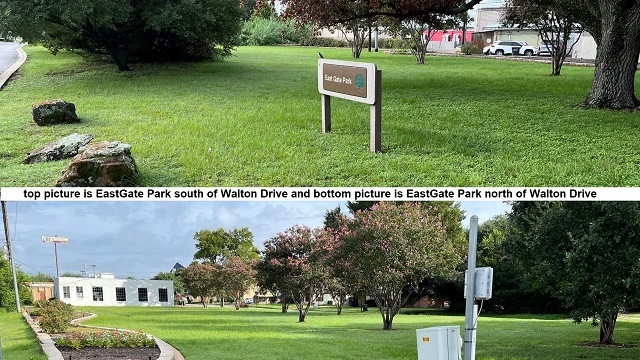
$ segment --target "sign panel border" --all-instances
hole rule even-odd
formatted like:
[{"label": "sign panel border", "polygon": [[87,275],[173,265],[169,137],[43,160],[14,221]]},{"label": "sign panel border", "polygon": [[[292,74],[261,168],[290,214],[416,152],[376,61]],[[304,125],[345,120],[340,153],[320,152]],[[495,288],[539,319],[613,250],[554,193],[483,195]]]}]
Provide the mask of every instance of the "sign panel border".
[{"label": "sign panel border", "polygon": [[[372,105],[376,103],[376,82],[377,66],[373,63],[367,63],[346,61],[329,59],[318,59],[318,90],[321,94],[367,104]],[[324,78],[323,65],[326,64],[341,66],[360,68],[365,68],[367,71],[367,97],[360,97],[332,91],[324,89],[324,85],[323,82]]]}]

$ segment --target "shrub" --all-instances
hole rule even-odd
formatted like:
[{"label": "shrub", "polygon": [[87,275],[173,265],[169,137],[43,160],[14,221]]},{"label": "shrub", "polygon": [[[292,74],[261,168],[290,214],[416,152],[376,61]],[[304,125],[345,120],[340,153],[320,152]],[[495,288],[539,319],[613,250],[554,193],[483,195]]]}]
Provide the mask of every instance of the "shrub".
[{"label": "shrub", "polygon": [[119,348],[156,347],[155,340],[147,334],[136,332],[114,331],[101,331],[99,332],[80,332],[62,335],[57,338],[55,343],[58,348],[65,348],[78,349],[88,347]]},{"label": "shrub", "polygon": [[267,19],[255,17],[244,23],[239,43],[243,45],[258,45],[262,46],[284,44],[298,44],[303,36],[311,36],[311,29],[307,27],[296,28],[295,23],[291,20],[282,21],[275,19]]},{"label": "shrub", "polygon": [[72,305],[64,303],[57,299],[46,301],[40,301],[36,303],[36,307],[39,308],[39,315],[38,322],[43,331],[47,333],[55,333],[64,332],[69,326],[74,314],[74,310]]},{"label": "shrub", "polygon": [[348,42],[340,40],[333,38],[328,38],[312,36],[305,36],[307,37],[302,37],[300,41],[300,45],[304,46],[319,47],[348,47],[350,46]]},{"label": "shrub", "polygon": [[468,42],[464,44],[460,47],[461,54],[462,53],[466,55],[479,54],[483,51],[473,44]]}]

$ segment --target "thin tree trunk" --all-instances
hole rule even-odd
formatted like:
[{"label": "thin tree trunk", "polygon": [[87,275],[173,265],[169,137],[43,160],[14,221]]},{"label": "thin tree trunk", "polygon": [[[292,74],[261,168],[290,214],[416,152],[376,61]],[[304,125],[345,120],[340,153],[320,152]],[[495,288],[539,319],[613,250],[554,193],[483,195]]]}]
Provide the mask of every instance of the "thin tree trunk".
[{"label": "thin tree trunk", "polygon": [[607,316],[602,316],[600,323],[600,343],[607,344],[613,344],[613,334],[618,314],[617,312],[613,312],[613,313]]},{"label": "thin tree trunk", "polygon": [[635,95],[634,83],[640,51],[640,5],[636,5],[625,11],[620,10],[621,5],[617,2],[605,3],[601,2],[601,34],[593,34],[597,44],[597,52],[595,66],[595,72],[590,92],[585,102],[585,106],[592,107],[614,109],[632,109],[640,104]]}]

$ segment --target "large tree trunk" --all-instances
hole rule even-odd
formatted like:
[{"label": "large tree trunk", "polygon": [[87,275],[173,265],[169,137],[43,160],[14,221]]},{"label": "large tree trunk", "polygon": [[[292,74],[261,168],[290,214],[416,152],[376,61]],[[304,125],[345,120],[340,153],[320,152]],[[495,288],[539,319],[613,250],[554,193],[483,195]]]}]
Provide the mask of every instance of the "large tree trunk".
[{"label": "large tree trunk", "polygon": [[595,73],[590,92],[584,105],[591,107],[614,109],[631,109],[640,105],[634,91],[634,83],[640,50],[640,2],[623,11],[624,5],[619,1],[599,1],[600,7],[600,34],[592,34],[597,44],[597,52],[595,66]]},{"label": "large tree trunk", "polygon": [[611,314],[607,315],[603,315],[600,320],[600,335],[599,339],[600,343],[605,344],[613,344],[613,334],[618,314],[616,311]]}]

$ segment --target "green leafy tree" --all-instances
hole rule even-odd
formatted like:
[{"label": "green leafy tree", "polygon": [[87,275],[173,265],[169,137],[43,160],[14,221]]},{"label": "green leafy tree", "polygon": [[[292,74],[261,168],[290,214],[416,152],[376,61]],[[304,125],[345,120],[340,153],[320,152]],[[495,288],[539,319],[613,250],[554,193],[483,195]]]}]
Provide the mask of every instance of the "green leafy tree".
[{"label": "green leafy tree", "polygon": [[570,8],[557,6],[553,9],[549,9],[546,5],[526,0],[509,0],[506,4],[506,10],[503,21],[513,26],[516,25],[522,28],[527,27],[532,27],[536,29],[540,37],[545,43],[550,44],[548,48],[550,52],[552,61],[552,70],[551,75],[556,76],[560,75],[563,64],[568,55],[571,54],[573,48],[577,41],[569,43],[571,34],[575,32],[581,34],[583,29],[578,25],[576,17]]},{"label": "green leafy tree", "polygon": [[[0,250],[0,308],[3,308],[8,311],[16,310],[14,286],[10,263],[4,256],[4,255]],[[18,287],[20,302],[23,304],[31,302],[31,294],[27,284],[30,282],[27,274],[16,268],[16,276]]]},{"label": "green leafy tree", "polygon": [[216,230],[202,230],[197,232],[194,236],[197,251],[194,255],[194,259],[202,260],[211,263],[221,263],[226,257],[233,256],[239,256],[248,259],[259,260],[259,252],[253,243],[254,239],[250,229],[246,228],[235,228],[230,231],[220,228]]},{"label": "green leafy tree", "polygon": [[168,280],[173,281],[174,286],[174,290],[178,293],[184,293],[185,289],[185,286],[181,276],[176,272],[161,272],[150,278],[153,280]]},{"label": "green leafy tree", "polygon": [[521,261],[528,270],[528,275],[534,278],[562,301],[576,322],[591,319],[593,325],[600,325],[600,343],[612,343],[615,326],[620,309],[637,305],[640,298],[640,224],[640,202],[567,202],[563,203],[514,203],[510,219],[514,237],[512,241]]},{"label": "green leafy tree", "polygon": [[30,276],[30,280],[33,282],[54,282],[54,277],[51,275],[38,272],[37,274],[33,275]]},{"label": "green leafy tree", "polygon": [[94,0],[8,0],[4,1],[10,12],[9,24],[15,35],[19,35],[29,42],[40,42],[54,52],[63,49],[72,49],[81,53],[107,55],[116,64],[119,70],[129,70],[129,63],[141,61],[145,62],[199,60],[209,56],[224,57],[229,56],[241,27],[242,10],[240,0],[114,0],[110,1]]},{"label": "green leafy tree", "polygon": [[435,207],[411,203],[396,204],[382,201],[367,210],[358,211],[349,223],[345,232],[341,234],[338,252],[351,271],[351,283],[359,284],[357,288],[362,288],[375,299],[383,321],[383,329],[390,331],[393,327],[393,320],[403,304],[402,292],[406,287],[417,289],[422,280],[428,277],[433,278],[448,277],[455,273],[455,266],[463,259],[460,245],[447,237],[445,228]]}]

